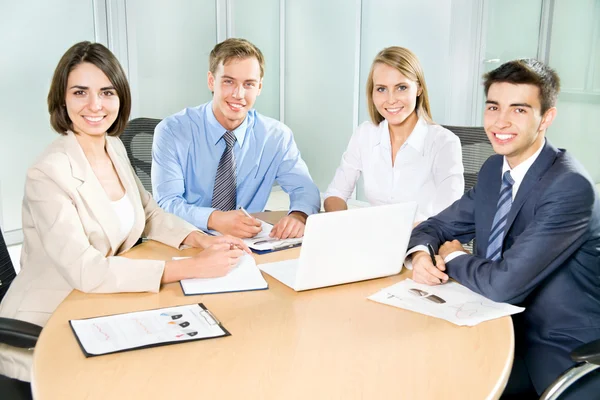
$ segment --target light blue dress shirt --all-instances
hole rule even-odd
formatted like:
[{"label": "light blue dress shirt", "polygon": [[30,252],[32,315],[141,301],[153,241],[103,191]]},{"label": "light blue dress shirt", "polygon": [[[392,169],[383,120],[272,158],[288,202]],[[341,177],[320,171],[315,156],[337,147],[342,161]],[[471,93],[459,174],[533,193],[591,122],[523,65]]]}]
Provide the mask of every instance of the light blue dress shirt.
[{"label": "light blue dress shirt", "polygon": [[[163,209],[181,217],[201,229],[207,229],[208,218],[215,209],[211,207],[213,190],[217,168],[226,145],[222,136],[226,131],[216,119],[212,110],[212,101],[194,108],[187,108],[176,114],[166,118],[157,125],[153,140],[152,161],[152,184],[154,198]],[[303,212],[308,215],[316,213],[320,210],[320,195],[299,152],[290,129],[279,121],[261,115],[252,108],[244,121],[234,132],[237,139],[234,149],[237,171],[237,207],[242,206],[249,212],[263,212],[275,180],[290,197],[290,210]]]}]

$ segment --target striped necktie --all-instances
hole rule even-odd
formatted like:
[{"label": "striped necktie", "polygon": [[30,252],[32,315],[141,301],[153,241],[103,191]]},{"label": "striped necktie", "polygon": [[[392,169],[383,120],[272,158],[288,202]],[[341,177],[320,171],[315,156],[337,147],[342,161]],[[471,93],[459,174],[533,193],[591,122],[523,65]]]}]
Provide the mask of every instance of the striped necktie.
[{"label": "striped necktie", "polygon": [[222,136],[226,144],[226,148],[221,156],[216,175],[212,199],[212,207],[219,210],[224,211],[234,210],[236,207],[236,163],[233,151],[233,147],[237,139],[232,131],[228,131]]},{"label": "striped necktie", "polygon": [[487,249],[486,258],[496,262],[501,256],[507,218],[509,212],[512,204],[512,189],[514,181],[510,174],[510,171],[506,171],[503,176],[500,194],[497,206],[497,210],[493,221]]}]

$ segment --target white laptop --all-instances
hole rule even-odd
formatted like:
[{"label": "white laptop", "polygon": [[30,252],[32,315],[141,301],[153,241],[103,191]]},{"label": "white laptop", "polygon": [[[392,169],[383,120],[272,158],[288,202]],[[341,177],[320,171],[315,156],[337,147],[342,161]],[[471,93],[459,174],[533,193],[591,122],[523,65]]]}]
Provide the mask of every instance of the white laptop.
[{"label": "white laptop", "polygon": [[296,291],[306,290],[382,277],[399,273],[404,261],[417,206],[414,202],[362,208],[344,211],[311,215],[307,221],[299,258],[277,262],[257,265],[260,269]]}]

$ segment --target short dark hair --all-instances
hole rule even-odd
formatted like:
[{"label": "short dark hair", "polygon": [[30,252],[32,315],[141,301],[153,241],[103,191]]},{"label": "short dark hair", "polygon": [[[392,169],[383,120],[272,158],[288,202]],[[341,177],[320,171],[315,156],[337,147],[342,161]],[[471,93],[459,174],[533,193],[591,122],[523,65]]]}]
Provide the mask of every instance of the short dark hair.
[{"label": "short dark hair", "polygon": [[260,67],[260,76],[262,79],[264,75],[265,63],[264,57],[259,48],[247,40],[239,38],[229,38],[222,42],[217,44],[210,53],[209,58],[209,71],[214,75],[220,63],[226,64],[230,60],[234,58],[243,59],[252,58],[256,58]]},{"label": "short dark hair", "polygon": [[483,76],[484,82],[484,91],[487,98],[490,86],[494,83],[505,82],[515,84],[530,84],[539,87],[539,96],[541,107],[541,113],[544,114],[547,110],[556,105],[557,97],[560,90],[560,79],[556,71],[545,64],[535,59],[520,59],[507,62],[503,64],[499,67],[487,73]]},{"label": "short dark hair", "polygon": [[68,115],[65,105],[68,78],[71,71],[78,65],[82,63],[89,63],[99,68],[107,77],[115,88],[120,104],[117,118],[106,133],[111,136],[118,136],[124,131],[130,115],[131,107],[131,93],[125,73],[115,55],[102,44],[84,41],[76,44],[67,50],[60,60],[54,72],[48,96],[48,110],[50,114],[50,121],[54,130],[64,135],[68,130],[72,130],[72,122]]}]

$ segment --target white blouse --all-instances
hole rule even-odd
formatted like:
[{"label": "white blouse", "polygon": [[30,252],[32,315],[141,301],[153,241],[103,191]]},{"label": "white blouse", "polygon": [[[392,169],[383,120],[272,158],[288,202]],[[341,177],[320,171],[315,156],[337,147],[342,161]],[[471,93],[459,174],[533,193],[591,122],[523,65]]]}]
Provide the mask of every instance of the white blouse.
[{"label": "white blouse", "polygon": [[383,121],[377,126],[370,122],[365,122],[359,126],[351,138],[347,149],[325,194],[325,198],[335,196],[348,201],[361,174],[363,175],[365,194],[370,205],[379,205],[412,201],[416,201],[418,205],[415,221],[421,221],[442,211],[464,194],[464,183],[461,144],[459,139],[455,134],[439,125],[430,125],[424,119],[420,118],[411,134],[399,150],[392,167],[391,144],[387,120]]},{"label": "white blouse", "polygon": [[126,240],[130,233],[134,225],[134,209],[132,204],[126,192],[125,195],[120,199],[116,201],[111,201],[111,204],[119,222],[119,234],[117,243],[119,243],[119,246]]}]

